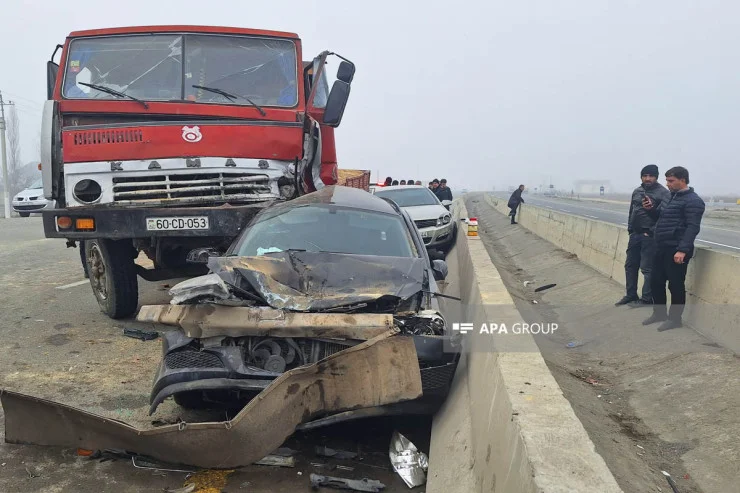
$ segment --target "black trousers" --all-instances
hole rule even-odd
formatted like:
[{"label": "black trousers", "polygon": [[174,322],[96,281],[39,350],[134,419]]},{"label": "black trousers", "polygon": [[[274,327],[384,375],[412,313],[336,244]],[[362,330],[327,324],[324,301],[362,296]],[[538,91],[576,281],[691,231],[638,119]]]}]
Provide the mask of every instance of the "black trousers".
[{"label": "black trousers", "polygon": [[517,205],[513,207],[509,206],[510,210],[510,212],[509,214],[511,218],[511,220],[512,224],[515,220],[515,216],[519,205]]},{"label": "black trousers", "polygon": [[626,252],[625,273],[626,281],[626,296],[637,299],[638,279],[639,270],[643,272],[644,282],[642,289],[642,299],[647,302],[652,302],[651,279],[652,267],[656,250],[655,240],[652,236],[648,236],[640,232],[635,232],[630,235],[628,245]]},{"label": "black trousers", "polygon": [[[676,264],[673,259],[676,252],[675,247],[666,248],[658,246],[653,261],[651,280],[652,293],[655,311],[662,315],[666,315],[673,320],[680,320],[682,316],[686,302],[685,280],[690,257],[686,257],[683,264]],[[670,311],[667,311],[666,281],[668,284],[668,288],[671,294],[671,300]]]}]

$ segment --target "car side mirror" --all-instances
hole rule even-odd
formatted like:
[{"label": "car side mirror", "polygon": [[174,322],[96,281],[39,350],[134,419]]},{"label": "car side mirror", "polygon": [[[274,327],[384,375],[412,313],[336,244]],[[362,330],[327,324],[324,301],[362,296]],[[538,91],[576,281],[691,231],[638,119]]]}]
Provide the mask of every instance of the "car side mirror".
[{"label": "car side mirror", "polygon": [[47,62],[47,100],[51,100],[53,98],[53,94],[59,68],[59,65],[51,61]]},{"label": "car side mirror", "polygon": [[337,72],[337,79],[348,84],[351,84],[355,73],[355,68],[354,64],[346,61],[342,61],[339,66]]},{"label": "car side mirror", "polygon": [[432,268],[434,275],[435,281],[441,281],[445,280],[448,274],[448,266],[444,260],[432,260]]},{"label": "car side mirror", "polygon": [[450,207],[453,203],[452,201],[448,200],[444,200],[440,202],[449,212],[450,208]]},{"label": "car side mirror", "polygon": [[211,257],[218,257],[222,255],[221,252],[209,247],[202,248],[198,248],[190,251],[186,258],[186,263],[201,264],[207,264]]}]

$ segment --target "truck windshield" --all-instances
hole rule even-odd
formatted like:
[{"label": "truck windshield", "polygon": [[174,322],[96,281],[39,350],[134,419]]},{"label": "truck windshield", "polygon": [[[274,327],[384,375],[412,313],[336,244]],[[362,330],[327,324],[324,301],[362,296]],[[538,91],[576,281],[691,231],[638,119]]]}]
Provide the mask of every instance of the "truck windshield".
[{"label": "truck windshield", "polygon": [[[71,99],[122,99],[84,84],[96,84],[142,100],[157,101],[180,101],[184,99],[195,102],[237,105],[251,105],[250,100],[260,106],[294,107],[298,102],[296,48],[293,41],[242,36],[231,36],[196,34],[176,35],[158,34],[85,38],[73,40],[70,46],[63,87],[63,97]],[[240,97],[231,99],[217,93],[192,86],[212,87]]]}]

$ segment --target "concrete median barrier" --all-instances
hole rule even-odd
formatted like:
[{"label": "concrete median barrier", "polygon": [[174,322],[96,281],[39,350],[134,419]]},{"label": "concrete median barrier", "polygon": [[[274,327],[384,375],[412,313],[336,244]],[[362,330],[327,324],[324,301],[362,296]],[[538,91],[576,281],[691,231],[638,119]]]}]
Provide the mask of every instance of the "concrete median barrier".
[{"label": "concrete median barrier", "polygon": [[[434,418],[430,451],[430,463],[427,492],[482,492],[615,493],[621,490],[547,367],[531,335],[520,336],[515,351],[501,351],[494,337],[474,331],[465,335],[465,350],[447,401]],[[459,221],[468,214],[460,200],[455,203],[455,215],[461,227],[456,244],[447,258],[451,273],[444,293],[460,295],[462,302],[445,301],[443,307],[449,323],[459,322],[470,323],[475,327],[496,322],[510,324],[522,319],[497,270],[491,261],[481,239],[467,236],[465,224]]]},{"label": "concrete median barrier", "polygon": [[[688,294],[684,319],[696,330],[736,353],[740,353],[740,331],[736,330],[740,322],[740,282],[740,256],[716,251],[698,246],[689,266],[686,285]],[[626,227],[554,211],[526,204],[520,210],[518,217],[519,224],[564,250],[577,255],[580,260],[605,275],[624,285],[625,281],[624,265],[629,237]],[[496,209],[505,214],[509,213],[505,200],[487,194],[486,201]],[[640,273],[640,285],[644,282]]]}]

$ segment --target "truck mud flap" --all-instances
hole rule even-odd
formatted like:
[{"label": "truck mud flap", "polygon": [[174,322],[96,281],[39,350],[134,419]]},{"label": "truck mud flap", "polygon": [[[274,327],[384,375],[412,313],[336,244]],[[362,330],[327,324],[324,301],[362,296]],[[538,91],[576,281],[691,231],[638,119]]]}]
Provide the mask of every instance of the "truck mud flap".
[{"label": "truck mud flap", "polygon": [[220,422],[182,423],[151,429],[138,429],[123,422],[43,399],[5,390],[0,395],[5,414],[5,439],[7,443],[85,448],[90,450],[121,449],[167,462],[207,468],[230,468],[248,465],[261,459],[276,449],[303,423],[327,414],[412,400],[422,395],[422,383],[413,338],[395,337],[398,329],[392,329],[374,338],[330,356],[314,364],[290,370],[282,375],[243,408],[232,420]]}]

